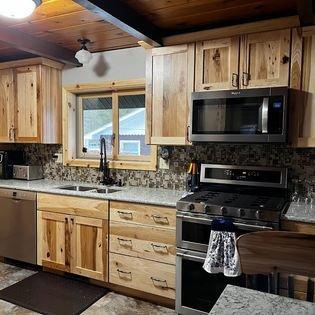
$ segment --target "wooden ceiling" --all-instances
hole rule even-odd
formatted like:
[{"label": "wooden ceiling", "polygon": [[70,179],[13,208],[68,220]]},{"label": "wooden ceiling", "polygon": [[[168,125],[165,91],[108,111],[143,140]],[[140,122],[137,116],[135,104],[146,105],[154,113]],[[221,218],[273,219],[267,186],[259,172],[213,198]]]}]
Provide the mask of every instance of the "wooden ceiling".
[{"label": "wooden ceiling", "polygon": [[[161,37],[190,31],[242,23],[276,17],[294,15],[298,14],[298,3],[306,0],[104,0],[104,3],[110,3],[114,6],[119,3],[126,8],[131,8],[140,18],[149,23],[163,35]],[[10,30],[15,30],[32,36],[36,39],[50,42],[74,52],[79,49],[78,39],[84,37],[91,40],[90,51],[96,52],[137,46],[138,39],[132,36],[125,31],[104,20],[104,16],[97,14],[95,10],[89,10],[77,3],[81,1],[61,0],[43,0],[42,4],[31,17],[19,21],[0,17],[0,28],[4,27]],[[31,57],[30,50],[18,50],[18,45],[12,45],[7,42],[0,42],[0,61]]]}]

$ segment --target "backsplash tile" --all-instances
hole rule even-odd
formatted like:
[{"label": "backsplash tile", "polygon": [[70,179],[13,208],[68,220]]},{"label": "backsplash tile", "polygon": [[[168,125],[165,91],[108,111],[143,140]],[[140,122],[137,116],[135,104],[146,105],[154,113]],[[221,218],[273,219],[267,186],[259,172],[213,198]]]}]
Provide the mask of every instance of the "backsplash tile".
[{"label": "backsplash tile", "polygon": [[[174,189],[185,189],[186,171],[190,161],[194,158],[209,163],[240,165],[289,167],[289,179],[296,178],[303,180],[313,178],[315,179],[315,149],[294,149],[286,145],[272,144],[198,144],[198,145],[183,147],[171,147],[170,170],[165,170],[159,169],[155,172],[151,171],[111,170],[112,174],[118,179],[121,179],[124,184],[132,186],[137,186]],[[45,178],[60,180],[71,180],[92,183],[98,183],[102,175],[94,168],[70,167],[55,163],[53,156],[56,152],[61,152],[62,147],[58,145],[48,145],[29,144],[14,146],[14,148],[23,149],[30,164],[39,164],[43,165]]]}]

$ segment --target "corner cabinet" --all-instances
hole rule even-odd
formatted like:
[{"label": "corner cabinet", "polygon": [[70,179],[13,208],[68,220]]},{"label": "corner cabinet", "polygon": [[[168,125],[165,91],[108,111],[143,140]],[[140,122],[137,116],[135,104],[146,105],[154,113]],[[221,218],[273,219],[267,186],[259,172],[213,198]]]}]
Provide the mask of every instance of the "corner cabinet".
[{"label": "corner cabinet", "polygon": [[146,74],[146,97],[147,119],[147,143],[161,145],[184,145],[189,144],[188,138],[189,110],[191,99],[191,94],[194,89],[194,60],[195,44],[182,45],[150,49],[147,55]]},{"label": "corner cabinet", "polygon": [[6,122],[0,126],[0,141],[5,142],[28,143],[61,143],[61,74],[62,64],[42,58],[35,58],[21,61],[2,63],[0,65],[0,85],[1,96],[0,98],[1,120]]}]

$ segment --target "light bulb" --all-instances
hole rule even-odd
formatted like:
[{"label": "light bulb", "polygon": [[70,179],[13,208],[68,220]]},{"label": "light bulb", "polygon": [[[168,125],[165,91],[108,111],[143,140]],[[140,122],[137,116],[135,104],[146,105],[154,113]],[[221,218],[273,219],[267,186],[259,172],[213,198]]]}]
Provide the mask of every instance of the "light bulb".
[{"label": "light bulb", "polygon": [[6,17],[18,19],[24,18],[32,14],[36,8],[36,7],[40,5],[42,1],[40,0],[0,0],[0,14]]},{"label": "light bulb", "polygon": [[92,58],[92,54],[87,50],[83,48],[82,49],[78,51],[75,55],[75,58],[82,64],[88,64]]}]

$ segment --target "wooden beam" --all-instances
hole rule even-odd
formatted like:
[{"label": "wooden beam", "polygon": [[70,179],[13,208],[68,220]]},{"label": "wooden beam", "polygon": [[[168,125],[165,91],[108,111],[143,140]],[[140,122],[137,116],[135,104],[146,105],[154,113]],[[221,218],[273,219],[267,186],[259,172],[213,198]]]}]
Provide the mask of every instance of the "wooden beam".
[{"label": "wooden beam", "polygon": [[301,26],[306,26],[313,25],[315,21],[313,12],[314,8],[313,0],[298,0],[297,2],[298,12],[300,20]]},{"label": "wooden beam", "polygon": [[172,45],[182,44],[205,40],[218,39],[237,35],[254,33],[282,29],[296,27],[300,26],[299,16],[291,16],[288,17],[273,19],[247,23],[224,27],[194,32],[183,34],[168,36],[163,38],[163,45],[167,46]]},{"label": "wooden beam", "polygon": [[73,1],[84,7],[90,11],[97,14],[104,20],[111,23],[139,40],[145,42],[150,45],[157,46],[161,46],[162,40],[162,34],[161,30],[148,21],[147,19],[140,15],[135,11],[120,0],[89,0],[75,0]]},{"label": "wooden beam", "polygon": [[27,34],[23,32],[8,28],[9,27],[0,26],[0,41],[11,47],[13,47],[19,50],[43,57],[44,57],[68,64],[78,66],[82,65],[74,58],[74,52],[68,49],[62,47],[50,42],[43,40],[31,35]]}]

